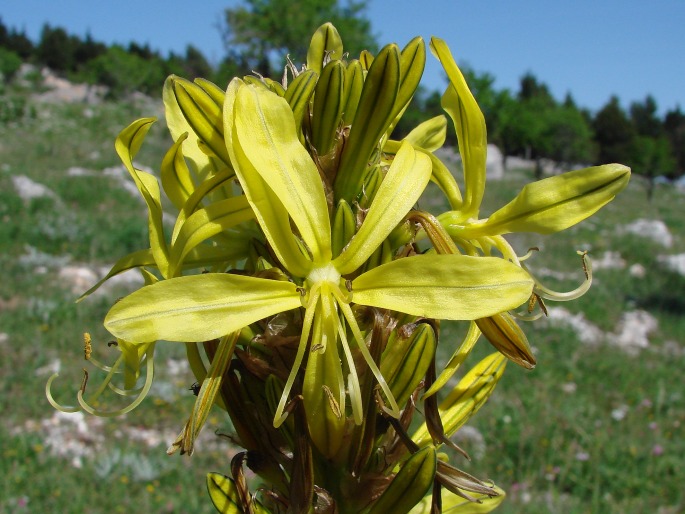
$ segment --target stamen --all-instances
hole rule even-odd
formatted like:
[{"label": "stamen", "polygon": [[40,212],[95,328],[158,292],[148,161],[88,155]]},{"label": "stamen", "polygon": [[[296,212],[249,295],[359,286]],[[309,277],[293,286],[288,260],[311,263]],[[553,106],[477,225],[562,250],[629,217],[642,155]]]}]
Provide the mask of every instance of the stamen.
[{"label": "stamen", "polygon": [[347,339],[343,325],[338,322],[338,332],[348,365],[349,370],[348,379],[348,388],[352,409],[353,417],[355,424],[360,425],[363,420],[363,407],[361,395],[361,389],[358,378],[354,361]]},{"label": "stamen", "polygon": [[73,413],[81,411],[81,407],[68,407],[60,405],[54,398],[51,392],[51,387],[52,383],[59,375],[58,373],[54,373],[47,381],[45,391],[47,399],[51,406],[57,410],[66,413]]},{"label": "stamen", "polygon": [[394,397],[388,385],[370,354],[350,306],[346,303],[342,302],[342,295],[339,290],[335,289],[333,291],[339,306],[351,329],[357,343],[360,351],[371,371],[374,375],[383,392],[391,405],[390,409],[386,408],[388,413],[398,419],[400,415],[400,410]]},{"label": "stamen", "polygon": [[81,386],[80,391],[82,394],[85,393],[86,388],[89,376],[88,373],[88,371],[84,368],[83,370],[84,374],[84,378],[83,378]]},{"label": "stamen", "polygon": [[331,390],[327,385],[322,385],[323,390],[328,397],[329,405],[337,419],[341,419],[342,415],[340,407],[333,394]]},{"label": "stamen", "polygon": [[90,360],[90,358],[92,353],[91,336],[88,332],[83,333],[84,345],[84,356],[85,360]]},{"label": "stamen", "polygon": [[530,258],[535,252],[539,252],[541,250],[537,247],[531,247],[525,255],[521,257],[519,257],[519,261],[524,261]]},{"label": "stamen", "polygon": [[[578,298],[588,291],[592,282],[592,269],[591,264],[586,252],[576,252],[581,256],[583,269],[585,276],[585,280],[580,286],[573,290],[568,292],[557,292],[546,287],[531,274],[535,284],[534,287],[534,292],[538,295],[539,299],[547,299],[555,301],[570,301]],[[523,265],[521,266],[528,271],[530,271]]]},{"label": "stamen", "polygon": [[284,411],[288,398],[291,389],[303,360],[304,355],[308,344],[309,335],[312,327],[312,322],[320,294],[320,287],[315,286],[310,294],[310,299],[306,309],[301,336],[296,356],[292,366],[274,416],[273,427],[278,428],[284,422],[287,417],[288,413]]},{"label": "stamen", "polygon": [[[93,397],[88,403],[83,397],[83,393],[80,389],[76,396],[81,409],[90,414],[102,417],[115,417],[129,412],[136,408],[144,399],[147,395],[152,385],[154,373],[154,361],[153,357],[154,349],[154,343],[146,351],[146,379],[139,395],[133,402],[124,408],[113,411],[105,411],[93,408],[90,404],[98,398],[111,379],[114,373],[110,373]],[[117,362],[113,368],[117,367],[123,358],[122,356]]]}]

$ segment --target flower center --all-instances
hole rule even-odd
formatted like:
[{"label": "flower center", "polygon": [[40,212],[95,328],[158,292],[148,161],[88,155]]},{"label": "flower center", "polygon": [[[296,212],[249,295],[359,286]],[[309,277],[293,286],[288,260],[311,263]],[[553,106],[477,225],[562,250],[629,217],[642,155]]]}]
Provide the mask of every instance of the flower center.
[{"label": "flower center", "polygon": [[325,282],[328,282],[337,286],[339,283],[341,275],[330,261],[327,265],[312,269],[306,279],[307,286],[311,289]]}]

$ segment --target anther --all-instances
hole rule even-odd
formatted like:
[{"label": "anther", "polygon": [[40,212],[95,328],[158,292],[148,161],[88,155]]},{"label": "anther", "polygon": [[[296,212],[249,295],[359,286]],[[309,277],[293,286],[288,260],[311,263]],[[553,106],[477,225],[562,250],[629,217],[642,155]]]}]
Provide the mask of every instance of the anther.
[{"label": "anther", "polygon": [[86,332],[83,334],[84,344],[84,354],[85,360],[89,360],[91,356],[92,352],[91,338],[90,333]]}]

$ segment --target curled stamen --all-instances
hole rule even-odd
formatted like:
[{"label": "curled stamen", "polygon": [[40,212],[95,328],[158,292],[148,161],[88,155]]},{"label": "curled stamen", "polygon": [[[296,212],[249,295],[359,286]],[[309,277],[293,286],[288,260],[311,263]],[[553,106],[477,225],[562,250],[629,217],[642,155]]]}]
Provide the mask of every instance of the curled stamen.
[{"label": "curled stamen", "polygon": [[[81,409],[90,414],[102,417],[115,417],[129,412],[136,408],[144,399],[147,395],[152,385],[154,373],[154,358],[153,360],[154,345],[150,345],[145,354],[146,358],[146,376],[145,383],[136,399],[126,407],[112,411],[105,411],[94,408],[91,404],[101,395],[104,389],[108,386],[113,374],[109,374],[93,396],[87,402],[83,396],[83,391],[79,390],[77,394],[77,399]],[[120,357],[112,368],[116,369],[124,357]]]},{"label": "curled stamen", "polygon": [[80,389],[81,394],[85,393],[86,388],[89,376],[88,372],[85,368],[83,369],[84,375]]},{"label": "curled stamen", "polygon": [[141,392],[143,387],[133,390],[122,389],[118,387],[111,383],[109,383],[108,388],[117,394],[121,396],[135,396]]},{"label": "curled stamen", "polygon": [[45,391],[47,399],[51,406],[57,410],[66,413],[73,413],[81,411],[81,407],[69,407],[61,405],[55,400],[51,392],[51,387],[52,383],[59,375],[58,373],[54,373],[47,381]]},{"label": "curled stamen", "polygon": [[530,258],[535,252],[539,252],[541,250],[537,247],[531,247],[525,255],[521,257],[519,257],[519,261],[524,261]]},{"label": "curled stamen", "polygon": [[[534,287],[534,292],[538,295],[539,299],[547,299],[555,301],[570,301],[578,298],[588,291],[592,282],[592,269],[591,264],[586,252],[579,252],[577,253],[581,256],[585,280],[580,286],[573,290],[568,292],[557,292],[546,287],[537,279],[531,274],[535,284]],[[521,266],[528,271],[530,271],[523,265]]]}]

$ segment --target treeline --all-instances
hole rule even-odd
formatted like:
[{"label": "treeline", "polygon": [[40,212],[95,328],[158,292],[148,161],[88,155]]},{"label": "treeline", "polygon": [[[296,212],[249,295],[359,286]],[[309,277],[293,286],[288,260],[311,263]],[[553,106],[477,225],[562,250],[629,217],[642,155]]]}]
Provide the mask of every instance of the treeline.
[{"label": "treeline", "polygon": [[0,71],[7,80],[17,71],[23,61],[42,66],[46,66],[73,81],[105,85],[113,98],[137,91],[159,95],[161,85],[169,74],[176,74],[186,77],[203,77],[220,82],[222,77],[231,77],[237,66],[227,59],[216,68],[211,65],[199,49],[191,45],[187,46],[183,56],[172,52],[164,56],[146,44],[132,42],[125,46],[116,44],[109,46],[94,39],[89,33],[83,38],[69,33],[62,28],[44,25],[36,44],[28,38],[25,32],[6,27],[0,18]]},{"label": "treeline", "polygon": [[[646,176],[651,189],[657,175],[674,179],[685,175],[685,115],[678,106],[659,117],[656,101],[650,96],[623,109],[617,97],[612,97],[596,114],[578,106],[569,93],[563,101],[558,101],[551,95],[548,86],[529,73],[522,77],[517,91],[495,89],[493,75],[465,69],[466,78],[485,115],[489,141],[500,147],[506,163],[506,156],[519,156],[535,160],[537,173],[542,174],[544,160],[552,161],[563,169],[579,165],[618,162],[631,166],[636,173]],[[247,51],[233,53],[222,60],[218,66],[212,66],[198,48],[188,44],[184,56],[171,53],[165,56],[145,45],[132,42],[126,46],[116,45],[108,46],[95,40],[88,34],[83,38],[69,34],[62,28],[45,25],[38,40],[35,44],[21,31],[6,27],[0,19],[0,74],[10,78],[24,61],[46,66],[74,81],[106,85],[114,98],[135,91],[157,95],[165,77],[172,73],[186,77],[205,77],[221,85],[227,83],[230,77],[246,73],[259,61]],[[397,128],[397,135],[404,135],[426,117],[443,113],[440,104],[441,92],[420,90]],[[452,130],[450,143],[457,144]]]},{"label": "treeline", "polygon": [[[551,95],[548,86],[529,73],[521,78],[518,91],[496,90],[493,86],[495,78],[487,73],[479,73],[465,69],[466,78],[486,118],[489,142],[496,144],[501,150],[506,163],[506,156],[517,156],[536,160],[536,173],[541,175],[545,159],[551,161],[563,169],[585,164],[623,163],[632,167],[635,172],[647,177],[650,192],[656,177],[663,176],[674,179],[685,175],[685,115],[679,106],[659,116],[656,100],[650,96],[641,101],[631,103],[626,111],[614,95],[596,114],[577,105],[571,95],[567,94],[563,101],[558,101]],[[441,93],[422,91],[416,98],[398,130],[406,132],[427,114],[434,115],[441,114],[440,101]]]}]

